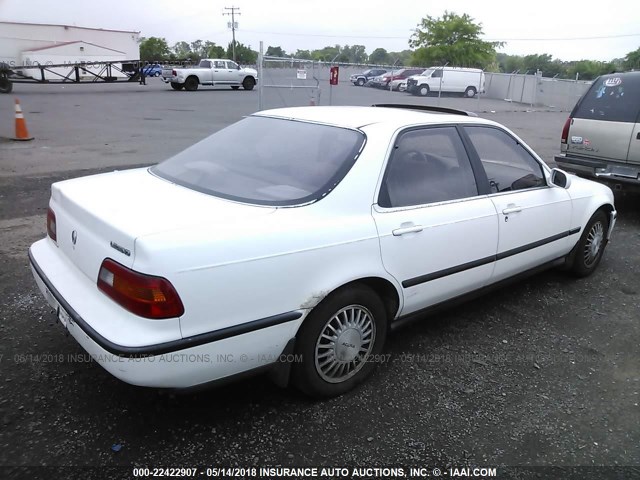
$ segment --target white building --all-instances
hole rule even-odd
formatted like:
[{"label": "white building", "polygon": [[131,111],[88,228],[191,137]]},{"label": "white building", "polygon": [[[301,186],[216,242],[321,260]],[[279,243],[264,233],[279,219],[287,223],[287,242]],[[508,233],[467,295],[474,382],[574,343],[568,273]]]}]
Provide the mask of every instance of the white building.
[{"label": "white building", "polygon": [[[15,67],[22,65],[50,65],[84,63],[92,64],[96,62],[134,60],[139,60],[139,32],[89,28],[64,25],[0,22],[0,61]],[[48,73],[46,78],[53,78],[57,75]],[[26,72],[35,75],[37,71],[30,70]]]}]

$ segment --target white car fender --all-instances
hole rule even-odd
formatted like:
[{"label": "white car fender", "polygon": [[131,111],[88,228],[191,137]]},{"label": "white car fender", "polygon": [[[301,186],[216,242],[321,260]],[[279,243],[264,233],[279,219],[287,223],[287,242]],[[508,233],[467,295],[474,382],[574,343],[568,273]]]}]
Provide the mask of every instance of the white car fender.
[{"label": "white car fender", "polygon": [[[580,227],[583,231],[590,219],[598,209],[605,207],[609,222],[609,236],[615,222],[616,212],[614,208],[614,196],[612,191],[608,186],[570,174],[571,180],[571,184],[568,191],[572,199],[573,210],[572,215],[572,227]],[[597,191],[596,195],[593,191]]]}]

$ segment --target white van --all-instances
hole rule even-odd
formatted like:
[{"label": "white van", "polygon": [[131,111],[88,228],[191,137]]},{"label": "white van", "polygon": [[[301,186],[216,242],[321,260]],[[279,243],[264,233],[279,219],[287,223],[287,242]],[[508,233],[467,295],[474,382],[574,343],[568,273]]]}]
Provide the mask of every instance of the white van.
[{"label": "white van", "polygon": [[418,75],[412,76],[407,79],[407,91],[415,95],[425,96],[432,92],[436,92],[463,93],[467,98],[472,98],[479,92],[484,94],[485,88],[485,77],[484,73],[481,69],[446,67],[431,67]]}]

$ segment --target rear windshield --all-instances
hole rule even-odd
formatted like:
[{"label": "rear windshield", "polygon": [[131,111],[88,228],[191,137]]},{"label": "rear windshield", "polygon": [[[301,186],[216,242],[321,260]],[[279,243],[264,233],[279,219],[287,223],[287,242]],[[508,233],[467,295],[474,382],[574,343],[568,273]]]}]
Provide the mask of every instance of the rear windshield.
[{"label": "rear windshield", "polygon": [[576,118],[623,122],[635,122],[640,108],[640,75],[611,74],[599,77],[593,84],[576,107],[572,116]]},{"label": "rear windshield", "polygon": [[320,199],[331,191],[342,179],[354,163],[365,142],[364,134],[355,130],[278,118],[252,116],[225,128],[151,169],[154,174],[183,186],[212,195],[242,202],[266,205],[297,205]]}]

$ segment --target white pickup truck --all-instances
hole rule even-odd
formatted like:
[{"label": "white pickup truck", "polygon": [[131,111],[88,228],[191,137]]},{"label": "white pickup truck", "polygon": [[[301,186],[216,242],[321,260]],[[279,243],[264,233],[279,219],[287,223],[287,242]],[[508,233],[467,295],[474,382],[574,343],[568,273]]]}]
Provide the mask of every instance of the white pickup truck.
[{"label": "white pickup truck", "polygon": [[246,90],[252,90],[258,81],[257,70],[249,68],[242,68],[236,63],[230,60],[224,59],[201,59],[198,67],[190,68],[169,67],[162,70],[162,80],[166,83],[170,83],[173,90],[180,90],[183,88],[188,91],[196,91],[199,85],[203,85],[220,86],[227,85],[236,91],[241,86]]}]

